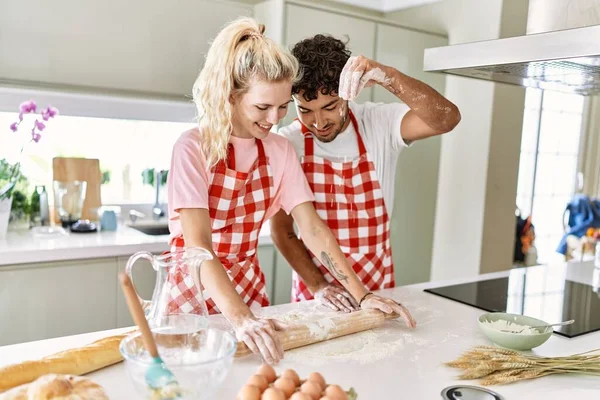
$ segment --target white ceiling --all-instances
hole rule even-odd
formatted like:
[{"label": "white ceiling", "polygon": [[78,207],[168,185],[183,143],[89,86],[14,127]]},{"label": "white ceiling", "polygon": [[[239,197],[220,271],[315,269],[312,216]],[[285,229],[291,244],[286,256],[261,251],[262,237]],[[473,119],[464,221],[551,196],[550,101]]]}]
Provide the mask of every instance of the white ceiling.
[{"label": "white ceiling", "polygon": [[333,0],[338,2],[369,9],[381,12],[390,12],[397,11],[403,9],[412,7],[436,2],[441,0]]}]

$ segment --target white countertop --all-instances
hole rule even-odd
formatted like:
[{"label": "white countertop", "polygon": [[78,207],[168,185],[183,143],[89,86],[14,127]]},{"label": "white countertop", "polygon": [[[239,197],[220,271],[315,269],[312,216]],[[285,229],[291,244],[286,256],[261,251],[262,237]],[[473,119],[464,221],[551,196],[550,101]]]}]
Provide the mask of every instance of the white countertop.
[{"label": "white countertop", "polygon": [[5,240],[0,240],[0,265],[8,265],[37,262],[44,262],[122,256],[129,256],[138,251],[162,252],[169,249],[168,242],[168,235],[147,235],[129,227],[120,227],[117,231],[111,232],[107,231],[95,233],[69,233],[65,236],[54,236],[50,238],[44,238],[34,237],[30,230],[9,232]]},{"label": "white countertop", "polygon": [[[293,368],[304,378],[313,370],[322,373],[328,382],[339,384],[346,389],[354,386],[360,400],[401,399],[439,399],[442,388],[461,383],[477,386],[477,381],[459,381],[455,379],[459,371],[443,366],[444,362],[454,360],[464,351],[474,346],[491,344],[478,328],[477,317],[482,314],[481,310],[423,292],[425,288],[463,282],[526,273],[534,280],[549,279],[560,274],[572,280],[592,284],[594,269],[591,263],[549,267],[537,267],[490,274],[467,280],[430,283],[385,290],[384,294],[403,302],[412,312],[418,323],[416,330],[410,330],[397,322],[387,322],[385,326],[370,333],[387,333],[397,345],[395,350],[373,362],[327,359],[310,356],[312,346],[287,352],[286,357],[276,368],[278,374],[286,368]],[[581,375],[552,376],[490,388],[507,399],[597,399],[600,392],[600,379]],[[0,366],[40,357],[87,343],[123,330],[114,330],[0,347]],[[555,334],[545,344],[533,350],[535,354],[543,356],[571,355],[600,347],[600,331],[569,339]],[[123,363],[92,373],[89,377],[104,386],[112,400],[138,398],[125,372]],[[218,399],[234,399],[236,393],[261,362],[255,355],[235,360],[226,382],[219,393]],[[264,315],[274,315],[314,307],[312,301],[299,304],[289,304],[262,309]],[[336,339],[326,343],[332,348],[336,348]],[[219,315],[212,322],[218,322]]]},{"label": "white countertop", "polygon": [[[28,263],[111,257],[124,256],[129,256],[138,251],[148,251],[154,253],[158,253],[168,250],[168,235],[148,235],[126,226],[119,226],[118,230],[113,232],[105,231],[94,233],[69,233],[65,236],[54,236],[45,238],[35,237],[30,230],[8,232],[6,239],[0,239],[0,266]],[[263,229],[259,238],[259,245],[272,244],[268,229]]]}]

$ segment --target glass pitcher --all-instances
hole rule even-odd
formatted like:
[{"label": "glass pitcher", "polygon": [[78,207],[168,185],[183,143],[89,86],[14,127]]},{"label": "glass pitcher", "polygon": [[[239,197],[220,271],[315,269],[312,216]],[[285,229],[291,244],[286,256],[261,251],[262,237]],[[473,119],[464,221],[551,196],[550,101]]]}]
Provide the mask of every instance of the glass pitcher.
[{"label": "glass pitcher", "polygon": [[132,255],[127,262],[125,271],[133,283],[132,267],[138,259],[144,259],[150,262],[153,268],[157,273],[156,282],[151,301],[145,300],[138,295],[151,329],[167,330],[171,333],[190,333],[208,327],[208,313],[202,290],[200,279],[200,268],[202,263],[213,258],[211,253],[203,248],[195,247],[182,248],[156,256],[146,251],[141,251]]}]

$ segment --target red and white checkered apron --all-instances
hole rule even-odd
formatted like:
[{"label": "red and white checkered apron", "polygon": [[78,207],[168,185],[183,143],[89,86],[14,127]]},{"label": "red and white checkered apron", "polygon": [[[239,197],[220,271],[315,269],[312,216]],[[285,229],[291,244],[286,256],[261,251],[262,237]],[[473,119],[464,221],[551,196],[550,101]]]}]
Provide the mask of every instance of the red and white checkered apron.
[{"label": "red and white checkered apron", "polygon": [[[248,306],[268,306],[269,302],[265,282],[265,277],[259,266],[257,251],[259,233],[269,206],[274,196],[273,180],[271,170],[261,141],[257,139],[258,157],[252,168],[246,173],[235,171],[235,162],[233,146],[229,143],[228,165],[222,160],[213,168],[209,192],[209,213],[211,217],[213,250],[225,268],[236,290]],[[183,265],[171,273],[168,279],[177,282],[177,293],[172,294],[169,308],[194,313],[193,309],[196,289],[193,285],[186,285],[187,267]],[[209,314],[215,314],[220,312],[205,290],[204,295]],[[183,236],[178,236],[171,241],[172,248],[180,248],[185,246]]]},{"label": "red and white checkered apron", "polygon": [[[377,177],[374,165],[370,160],[360,134],[357,121],[350,110],[350,118],[357,135],[359,158],[348,162],[333,162],[314,155],[314,139],[309,130],[302,124],[305,147],[305,154],[302,160],[302,166],[315,197],[315,207],[319,216],[326,222],[339,243],[341,250],[352,263],[353,269],[366,287],[370,290],[395,287],[395,283],[390,238],[390,224],[384,201],[383,193]],[[293,272],[292,301],[311,300],[312,295],[298,275]],[[314,255],[309,251],[314,263],[318,266],[328,282],[339,283]]]}]

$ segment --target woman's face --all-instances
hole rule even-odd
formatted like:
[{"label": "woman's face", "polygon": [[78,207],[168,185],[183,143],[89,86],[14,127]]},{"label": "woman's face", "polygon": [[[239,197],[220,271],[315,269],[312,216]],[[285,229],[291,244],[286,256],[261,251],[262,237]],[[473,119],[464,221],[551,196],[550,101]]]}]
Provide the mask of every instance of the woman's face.
[{"label": "woman's face", "polygon": [[288,81],[270,82],[254,79],[251,83],[249,89],[246,93],[235,96],[232,100],[232,114],[233,136],[244,138],[249,138],[264,139],[269,133],[273,125],[275,125],[286,115],[289,104],[291,100],[291,92],[292,84]]}]

